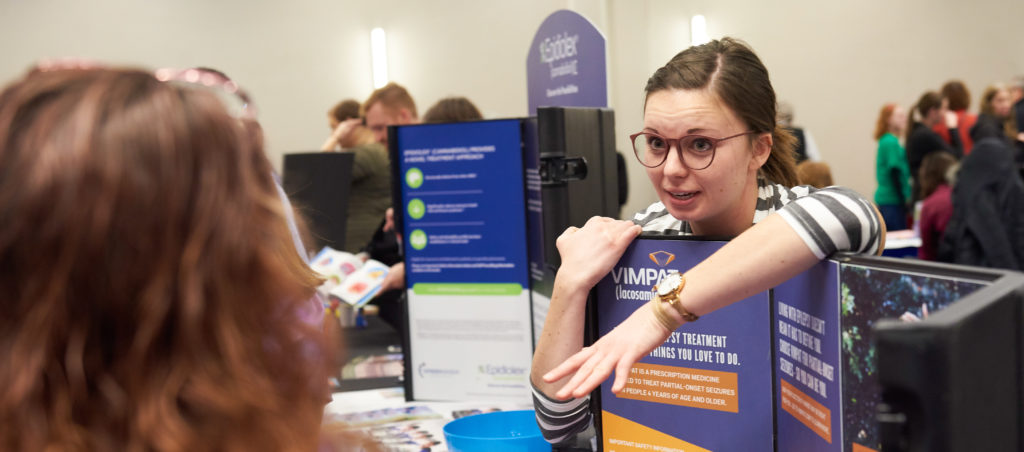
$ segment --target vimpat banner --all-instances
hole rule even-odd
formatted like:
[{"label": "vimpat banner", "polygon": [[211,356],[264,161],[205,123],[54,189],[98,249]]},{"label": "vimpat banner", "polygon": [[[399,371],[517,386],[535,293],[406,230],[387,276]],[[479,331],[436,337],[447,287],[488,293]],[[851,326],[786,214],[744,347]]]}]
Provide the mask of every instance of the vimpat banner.
[{"label": "vimpat banner", "polygon": [[[672,450],[699,451],[764,451],[773,449],[772,363],[769,295],[766,291],[718,310],[678,329],[663,344],[634,365],[625,388],[617,396],[610,391],[611,380],[602,385],[600,392],[602,439],[604,450],[627,451]],[[597,285],[598,330],[602,336],[639,308],[649,309],[646,305],[653,295],[652,288],[670,270],[683,273],[718,250],[725,242],[677,240],[638,239],[628,249],[612,273]]]},{"label": "vimpat banner", "polygon": [[[774,288],[719,309],[679,328],[660,346],[633,366],[626,387],[618,394],[610,393],[611,379],[601,386],[599,397],[601,442],[605,451],[773,451],[870,452],[880,450],[880,436],[875,416],[880,399],[871,333],[874,322],[886,317],[915,323],[986,285],[985,281],[922,273],[911,264],[899,265],[900,260],[878,259],[879,266],[846,263],[842,257],[837,260],[825,260]],[[603,336],[637,309],[646,308],[657,282],[671,270],[683,273],[718,250],[725,242],[678,238],[640,238],[630,246],[614,269],[596,288],[596,332]]]}]

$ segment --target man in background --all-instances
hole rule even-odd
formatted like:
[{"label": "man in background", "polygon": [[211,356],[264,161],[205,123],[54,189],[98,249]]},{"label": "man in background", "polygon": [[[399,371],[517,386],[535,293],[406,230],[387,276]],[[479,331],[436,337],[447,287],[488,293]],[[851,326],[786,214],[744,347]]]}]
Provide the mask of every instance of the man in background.
[{"label": "man in background", "polygon": [[[380,317],[395,328],[401,335],[404,330],[401,302],[401,287],[404,281],[404,265],[398,240],[392,223],[381,217],[379,226],[362,251],[372,258],[392,267],[381,291],[372,303],[380,307]],[[374,91],[363,104],[361,109],[366,122],[366,126],[373,134],[375,140],[386,148],[388,144],[387,127],[395,125],[419,124],[419,120],[415,103],[405,88],[393,82]]]},{"label": "man in background", "polygon": [[420,122],[418,117],[415,103],[405,88],[393,82],[390,82],[384,86],[374,91],[363,104],[362,109],[366,122],[366,126],[372,131],[377,142],[387,147],[387,127],[394,125],[418,124]]}]

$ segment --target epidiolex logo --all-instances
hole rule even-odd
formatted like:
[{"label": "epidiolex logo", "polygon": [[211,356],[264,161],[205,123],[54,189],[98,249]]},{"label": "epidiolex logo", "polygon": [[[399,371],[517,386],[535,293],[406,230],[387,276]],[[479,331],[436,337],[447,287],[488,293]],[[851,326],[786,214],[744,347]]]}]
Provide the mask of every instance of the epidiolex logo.
[{"label": "epidiolex logo", "polygon": [[549,64],[562,59],[574,57],[578,54],[576,45],[579,40],[579,35],[569,35],[563,32],[555,35],[554,37],[546,37],[540,44],[539,49],[542,62]]},{"label": "epidiolex logo", "polygon": [[527,369],[523,367],[519,367],[502,365],[483,364],[478,366],[479,373],[492,376],[522,376],[526,374]]}]

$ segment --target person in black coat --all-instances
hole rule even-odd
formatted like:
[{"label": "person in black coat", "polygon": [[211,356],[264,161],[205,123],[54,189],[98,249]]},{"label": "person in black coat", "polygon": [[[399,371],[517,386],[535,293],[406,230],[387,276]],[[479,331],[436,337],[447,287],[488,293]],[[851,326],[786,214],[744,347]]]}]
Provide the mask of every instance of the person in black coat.
[{"label": "person in black coat", "polygon": [[1024,269],[1024,184],[1012,166],[1012,149],[1003,139],[988,137],[975,142],[974,148],[962,163],[952,195],[953,213],[939,247],[938,256],[940,261],[969,265],[1018,270]]},{"label": "person in black coat", "polygon": [[[943,151],[950,153],[958,160],[963,156],[963,150],[958,131],[955,115],[947,115],[947,101],[939,93],[932,91],[925,92],[911,110],[908,121],[908,135],[905,147],[913,186],[912,194],[913,202],[920,200],[920,187],[918,179],[918,172],[924,157],[932,152]],[[950,131],[951,146],[941,136],[934,132],[933,127],[945,120],[947,127]],[[914,119],[919,116],[920,120]]]}]

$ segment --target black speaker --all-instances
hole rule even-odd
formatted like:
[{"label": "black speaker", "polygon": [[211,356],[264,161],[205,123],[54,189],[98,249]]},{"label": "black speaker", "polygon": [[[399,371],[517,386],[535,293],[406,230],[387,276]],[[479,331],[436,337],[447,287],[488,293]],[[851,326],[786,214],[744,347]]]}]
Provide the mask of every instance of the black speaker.
[{"label": "black speaker", "polygon": [[566,107],[542,107],[537,109],[537,122],[539,149],[545,263],[555,269],[560,265],[560,258],[554,241],[569,226],[582,227],[591,216],[618,217],[619,177],[615,147],[614,114],[613,110],[601,108]]}]

